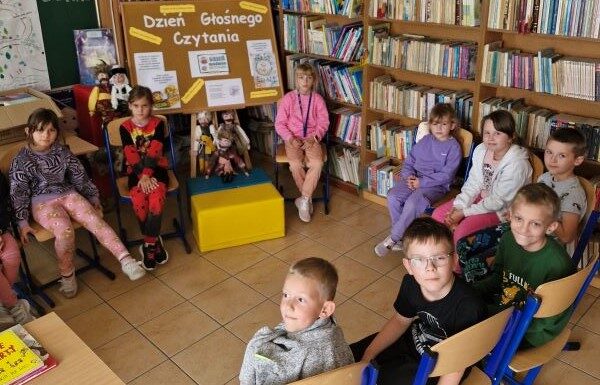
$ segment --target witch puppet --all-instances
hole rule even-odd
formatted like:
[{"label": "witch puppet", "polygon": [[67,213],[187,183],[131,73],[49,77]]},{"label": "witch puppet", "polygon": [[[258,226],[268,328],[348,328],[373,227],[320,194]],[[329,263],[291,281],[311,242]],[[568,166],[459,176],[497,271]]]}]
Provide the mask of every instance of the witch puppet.
[{"label": "witch puppet", "polygon": [[129,83],[126,68],[115,64],[110,71],[110,77],[109,81],[111,85],[111,106],[120,116],[124,116],[129,113],[128,106],[129,93],[132,89]]},{"label": "witch puppet", "polygon": [[211,132],[215,131],[214,125],[212,123],[212,113],[207,111],[202,111],[192,116],[193,119],[192,124],[190,158],[191,170],[191,177],[195,177],[198,175],[206,175],[210,158],[216,149]]}]

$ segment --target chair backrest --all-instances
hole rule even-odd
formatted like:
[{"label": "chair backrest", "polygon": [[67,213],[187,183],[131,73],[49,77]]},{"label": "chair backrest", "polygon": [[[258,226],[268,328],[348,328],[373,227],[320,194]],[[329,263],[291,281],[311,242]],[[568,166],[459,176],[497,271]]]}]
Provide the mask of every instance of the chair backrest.
[{"label": "chair backrest", "polygon": [[8,178],[10,167],[13,159],[19,151],[23,148],[24,144],[22,143],[17,143],[13,145],[8,146],[3,150],[0,156],[0,169],[6,178]]},{"label": "chair backrest", "polygon": [[435,365],[432,370],[427,376],[434,377],[459,371],[464,369],[474,364],[486,356],[500,340],[502,334],[506,327],[514,309],[511,307],[448,338],[431,347],[431,351],[437,354],[437,359]]},{"label": "chair backrest", "polygon": [[544,170],[544,166],[543,162],[538,156],[531,152],[529,152],[529,160],[532,167],[532,181],[533,183],[537,182],[538,178],[543,174]]},{"label": "chair backrest", "polygon": [[578,179],[583,188],[585,192],[587,203],[586,215],[585,218],[588,218],[591,213],[594,209],[597,203],[596,196],[596,190],[593,184],[587,179],[582,177],[578,177]]},{"label": "chair backrest", "polygon": [[579,180],[585,192],[587,204],[586,212],[584,217],[580,224],[578,231],[579,236],[572,257],[575,264],[579,266],[581,259],[593,232],[596,227],[600,213],[594,210],[597,203],[595,189],[591,182],[582,177],[578,177]]},{"label": "chair backrest", "polygon": [[[106,128],[110,145],[117,147],[121,147],[122,143],[120,133],[120,126],[126,121],[131,118],[129,117],[118,118],[107,123]],[[169,128],[166,116],[160,115],[154,115],[162,120],[165,126],[165,132],[164,134],[166,138],[169,137]]]},{"label": "chair backrest", "polygon": [[367,368],[368,364],[364,362],[360,362],[349,365],[298,381],[289,384],[292,385],[362,385],[375,385],[374,381],[370,383],[362,383],[363,371]]}]

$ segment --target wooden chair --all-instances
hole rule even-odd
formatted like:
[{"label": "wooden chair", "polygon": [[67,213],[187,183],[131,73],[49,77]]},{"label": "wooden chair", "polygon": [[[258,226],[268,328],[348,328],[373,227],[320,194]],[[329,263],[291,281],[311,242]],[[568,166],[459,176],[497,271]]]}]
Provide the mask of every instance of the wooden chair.
[{"label": "wooden chair", "polygon": [[333,370],[311,377],[291,383],[290,385],[375,385],[377,376],[377,374],[373,367],[363,362],[360,362]]},{"label": "wooden chair", "polygon": [[600,211],[595,210],[596,204],[596,194],[595,187],[586,179],[582,177],[578,177],[586,195],[587,205],[586,213],[579,232],[580,235],[573,254],[572,259],[576,265],[580,265],[583,253],[600,218]]},{"label": "wooden chair", "polygon": [[[128,184],[128,176],[117,175],[112,158],[111,147],[122,147],[122,143],[120,133],[120,127],[129,117],[114,120],[104,125],[104,138],[106,150],[108,156],[109,168],[116,204],[117,219],[119,228],[119,234],[123,242],[128,246],[139,244],[143,243],[143,239],[131,240],[128,239],[127,232],[122,222],[120,204],[131,204],[131,199]],[[169,185],[168,184],[167,196],[176,196],[179,218],[173,218],[174,231],[169,233],[161,234],[163,239],[178,237],[182,241],[187,254],[191,253],[191,246],[187,241],[185,235],[182,200],[179,188],[179,183],[174,171],[176,166],[173,144],[172,132],[169,127],[166,117],[161,115],[155,115],[163,121],[165,128],[165,137],[168,141],[168,151],[170,159],[170,167],[168,171]]]},{"label": "wooden chair", "polygon": [[[541,346],[518,351],[519,346],[533,318],[544,318],[557,315],[570,308],[574,310],[593,277],[597,273],[599,264],[597,255],[586,267],[567,277],[540,285],[533,294],[529,294],[518,325],[510,342],[501,360],[492,384],[496,385],[506,378],[513,384],[532,384],[537,376],[543,365],[551,360],[562,351],[568,340],[571,331],[569,327],[565,327],[561,333],[552,340]],[[514,378],[515,373],[526,373],[521,382]]]},{"label": "wooden chair", "polygon": [[532,183],[536,183],[538,179],[544,172],[544,164],[543,162],[538,156],[531,152],[529,152],[529,161],[532,167]]}]

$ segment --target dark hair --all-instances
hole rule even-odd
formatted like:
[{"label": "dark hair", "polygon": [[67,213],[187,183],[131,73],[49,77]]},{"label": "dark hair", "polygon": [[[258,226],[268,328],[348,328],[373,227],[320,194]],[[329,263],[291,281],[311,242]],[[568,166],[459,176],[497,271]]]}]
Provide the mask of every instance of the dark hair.
[{"label": "dark hair", "polygon": [[502,132],[509,136],[514,142],[518,142],[518,137],[514,134],[516,134],[516,124],[513,115],[507,110],[499,109],[483,117],[482,122],[481,132],[483,133],[483,126],[487,120],[491,121],[496,131]]},{"label": "dark hair", "polygon": [[[440,121],[444,118],[448,118],[452,124],[457,124],[458,121],[455,110],[451,104],[447,103],[437,103],[431,110],[429,116],[428,123],[433,123],[436,121]],[[458,127],[455,127],[450,133],[451,136],[458,136]]]},{"label": "dark hair", "polygon": [[522,201],[531,204],[541,206],[545,206],[550,209],[553,220],[558,220],[560,213],[561,203],[560,199],[554,190],[550,187],[543,183],[533,183],[524,186],[518,191],[511,205],[514,206],[517,202]]},{"label": "dark hair", "polygon": [[404,234],[403,240],[404,248],[406,251],[412,242],[425,243],[430,240],[436,243],[446,242],[452,249],[454,245],[452,232],[450,230],[446,225],[436,221],[430,217],[421,217],[416,219],[409,225]]},{"label": "dark hair", "polygon": [[32,112],[28,118],[27,125],[28,130],[27,135],[27,141],[29,144],[33,144],[33,139],[32,135],[33,131],[41,131],[47,124],[51,124],[56,129],[58,134],[59,128],[59,122],[58,117],[55,112],[49,109],[43,108],[38,108]]},{"label": "dark hair", "polygon": [[325,300],[333,300],[335,296],[338,280],[338,276],[336,268],[329,262],[321,258],[311,257],[298,261],[290,267],[289,274],[298,274],[303,277],[312,279],[319,283],[321,292]]},{"label": "dark hair", "polygon": [[128,103],[132,103],[140,99],[145,98],[147,99],[151,106],[154,103],[153,98],[152,92],[149,88],[144,86],[136,85],[131,90],[129,94]]},{"label": "dark hair", "polygon": [[578,129],[572,128],[559,128],[551,132],[549,140],[553,140],[562,143],[567,144],[571,144],[573,147],[573,152],[577,157],[581,156],[585,156],[587,152],[587,146],[585,136]]}]

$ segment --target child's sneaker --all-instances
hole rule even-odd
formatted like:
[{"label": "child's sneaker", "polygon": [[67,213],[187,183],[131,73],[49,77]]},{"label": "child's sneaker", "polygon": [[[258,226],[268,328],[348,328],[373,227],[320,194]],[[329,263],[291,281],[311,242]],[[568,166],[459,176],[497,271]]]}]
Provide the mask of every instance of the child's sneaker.
[{"label": "child's sneaker", "polygon": [[392,246],[391,250],[394,251],[403,251],[403,245],[402,241],[398,241]]},{"label": "child's sneaker", "polygon": [[23,324],[33,321],[36,317],[32,314],[31,307],[28,301],[24,299],[18,299],[16,304],[10,309],[10,313],[16,323]]},{"label": "child's sneaker", "polygon": [[154,270],[156,267],[156,253],[157,249],[156,244],[145,244],[145,243],[140,246],[139,250],[142,257],[142,266],[145,270],[150,271]]},{"label": "child's sneaker", "polygon": [[299,218],[303,221],[306,222],[310,222],[311,220],[310,209],[310,203],[311,203],[309,198],[302,196],[301,197],[295,199],[295,204],[298,209]]},{"label": "child's sneaker", "polygon": [[130,258],[122,263],[121,267],[123,272],[127,275],[130,280],[134,281],[144,276],[146,271],[140,266],[140,262],[136,261],[130,257]]},{"label": "child's sneaker", "polygon": [[157,241],[156,244],[156,252],[155,257],[156,263],[160,264],[164,264],[168,261],[169,257],[168,253],[164,247],[162,237],[159,236]]},{"label": "child's sneaker", "polygon": [[375,253],[380,257],[383,257],[387,255],[392,248],[397,242],[393,241],[390,236],[388,236],[381,242],[376,245],[374,249]]},{"label": "child's sneaker", "polygon": [[59,291],[64,297],[69,298],[73,298],[77,293],[78,288],[75,272],[68,277],[62,277],[59,281],[60,284]]}]

